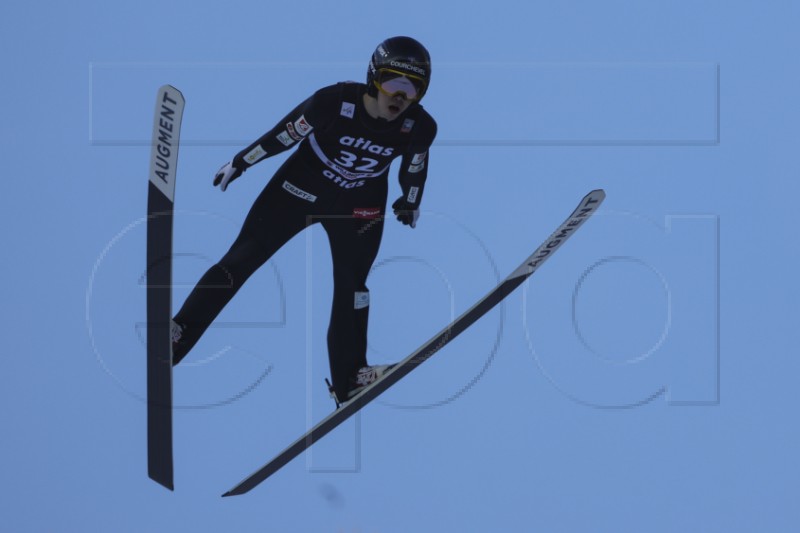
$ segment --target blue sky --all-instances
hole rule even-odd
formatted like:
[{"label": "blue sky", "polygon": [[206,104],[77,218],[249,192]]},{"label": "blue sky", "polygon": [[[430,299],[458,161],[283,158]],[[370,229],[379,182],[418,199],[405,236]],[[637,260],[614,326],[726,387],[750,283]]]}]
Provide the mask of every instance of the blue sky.
[{"label": "blue sky", "polygon": [[[5,186],[0,198],[3,248],[0,477],[0,515],[7,531],[276,531],[366,533],[461,531],[792,531],[798,524],[797,352],[793,333],[798,321],[794,206],[798,193],[798,4],[790,2],[507,1],[465,3],[289,2],[144,2],[6,3],[0,10],[0,45],[5,74],[0,105]],[[223,499],[219,496],[329,412],[325,339],[330,301],[330,259],[324,233],[316,228],[295,238],[252,278],[185,362],[175,370],[175,493],[150,482],[146,472],[144,381],[144,222],[152,113],[157,87],[170,82],[186,96],[176,198],[175,307],[232,242],[248,207],[284,157],[264,161],[223,193],[211,186],[214,171],[317,88],[341,80],[363,80],[369,55],[380,40],[401,33],[423,41],[433,56],[433,81],[423,104],[439,122],[421,220],[415,230],[390,222],[369,284],[372,294],[369,361],[386,362],[405,357],[519,265],[592,188],[606,189],[603,208],[524,287],[369,407],[248,495]],[[390,194],[399,194],[394,167]]]}]

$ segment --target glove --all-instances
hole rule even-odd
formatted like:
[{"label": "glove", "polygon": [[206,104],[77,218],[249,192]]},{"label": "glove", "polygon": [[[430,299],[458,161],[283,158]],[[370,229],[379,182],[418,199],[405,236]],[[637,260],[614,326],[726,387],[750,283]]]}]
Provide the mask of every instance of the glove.
[{"label": "glove", "polygon": [[234,167],[232,162],[227,162],[216,174],[213,183],[214,186],[220,186],[221,190],[224,192],[229,184],[240,176],[245,170]]},{"label": "glove", "polygon": [[396,200],[392,205],[393,212],[397,216],[397,220],[406,225],[410,225],[412,229],[416,227],[416,223],[419,218],[420,214],[419,208],[407,202],[404,196]]}]

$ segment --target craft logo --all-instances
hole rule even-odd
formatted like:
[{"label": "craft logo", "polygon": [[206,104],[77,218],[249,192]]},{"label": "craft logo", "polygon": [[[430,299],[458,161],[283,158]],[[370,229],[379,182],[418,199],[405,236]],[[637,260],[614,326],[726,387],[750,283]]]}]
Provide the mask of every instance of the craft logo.
[{"label": "craft logo", "polygon": [[287,181],[284,181],[282,188],[291,194],[297,197],[310,202],[316,202],[317,197],[295,186]]}]

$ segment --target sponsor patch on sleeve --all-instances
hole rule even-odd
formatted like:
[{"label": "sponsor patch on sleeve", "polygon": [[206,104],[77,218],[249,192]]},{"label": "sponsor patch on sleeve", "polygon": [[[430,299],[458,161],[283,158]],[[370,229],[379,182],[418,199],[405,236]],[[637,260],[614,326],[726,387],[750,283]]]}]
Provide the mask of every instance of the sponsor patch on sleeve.
[{"label": "sponsor patch on sleeve", "polygon": [[425,164],[423,160],[420,164],[414,165],[413,164],[409,166],[408,171],[411,173],[417,173],[421,171],[425,168]]},{"label": "sponsor patch on sleeve", "polygon": [[303,138],[295,131],[294,125],[290,122],[287,122],[286,125],[286,130],[293,140],[298,141],[299,141]]},{"label": "sponsor patch on sleeve", "polygon": [[313,128],[307,121],[303,114],[299,119],[294,122],[294,126],[295,130],[301,137],[305,137]]},{"label": "sponsor patch on sleeve", "polygon": [[355,104],[348,102],[342,102],[341,110],[340,112],[341,116],[347,117],[352,119],[354,116]]},{"label": "sponsor patch on sleeve", "polygon": [[369,307],[370,301],[370,297],[369,292],[355,292],[354,309],[358,310],[359,309],[363,309]]},{"label": "sponsor patch on sleeve", "polygon": [[279,141],[285,146],[291,146],[294,142],[294,141],[288,133],[284,129],[284,131],[278,134],[277,137],[278,141]]},{"label": "sponsor patch on sleeve", "polygon": [[254,164],[267,155],[267,152],[259,145],[248,152],[243,158],[248,164],[252,165]]},{"label": "sponsor patch on sleeve", "polygon": [[414,186],[409,189],[409,192],[407,196],[407,201],[410,203],[415,203],[417,199],[419,191],[419,187]]}]

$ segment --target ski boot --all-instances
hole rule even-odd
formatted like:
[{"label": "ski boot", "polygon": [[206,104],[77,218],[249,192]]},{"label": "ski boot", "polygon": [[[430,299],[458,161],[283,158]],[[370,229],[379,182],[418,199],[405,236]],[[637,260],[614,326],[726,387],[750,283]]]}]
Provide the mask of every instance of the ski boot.
[{"label": "ski boot", "polygon": [[343,400],[339,399],[330,382],[326,379],[329,391],[336,404],[337,409],[351,400],[360,393],[367,387],[380,379],[396,365],[392,364],[388,365],[378,365],[361,367],[358,371],[355,377],[350,380],[350,389],[347,394],[347,398]]}]

